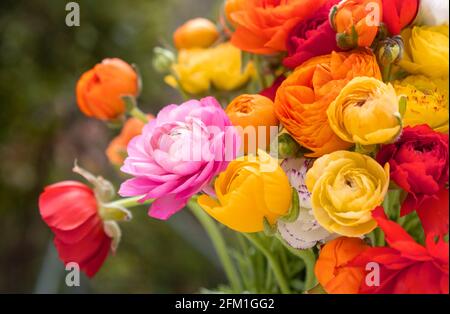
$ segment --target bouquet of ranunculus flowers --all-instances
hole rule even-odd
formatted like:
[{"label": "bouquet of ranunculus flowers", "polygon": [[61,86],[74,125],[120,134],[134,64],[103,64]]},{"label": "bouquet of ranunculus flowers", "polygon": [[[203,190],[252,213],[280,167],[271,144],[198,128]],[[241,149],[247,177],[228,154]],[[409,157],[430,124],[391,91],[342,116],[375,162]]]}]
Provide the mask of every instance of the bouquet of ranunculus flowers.
[{"label": "bouquet of ranunculus flowers", "polygon": [[185,102],[167,106],[154,116],[139,109],[138,103],[141,81],[136,68],[119,59],[106,59],[82,75],[75,88],[79,108],[87,116],[123,126],[121,134],[112,141],[105,154],[128,177],[120,186],[117,197],[112,184],[75,164],[74,171],[82,175],[88,183],[64,181],[46,187],[39,200],[40,215],[55,235],[54,243],[63,263],[76,262],[90,278],[97,273],[108,256],[118,250],[121,233],[119,223],[131,219],[131,207],[147,204],[150,217],[166,220],[179,211],[189,209],[209,234],[229,282],[217,291],[240,293],[449,293],[449,193],[448,189],[449,167],[449,47],[448,0],[229,0],[224,2],[217,24],[202,18],[193,19],[178,28],[173,36],[174,47],[155,47],[153,65],[164,77],[165,82],[180,92]]}]

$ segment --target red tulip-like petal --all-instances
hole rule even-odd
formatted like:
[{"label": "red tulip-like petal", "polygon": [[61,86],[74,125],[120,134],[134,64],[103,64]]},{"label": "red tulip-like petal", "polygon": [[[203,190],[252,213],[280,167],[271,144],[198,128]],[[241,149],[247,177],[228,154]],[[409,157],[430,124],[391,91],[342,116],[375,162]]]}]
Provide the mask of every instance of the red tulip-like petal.
[{"label": "red tulip-like petal", "polygon": [[78,182],[70,181],[63,182],[48,186],[40,196],[39,201],[39,207],[41,215],[46,224],[53,228],[63,230],[72,230],[78,227],[84,223],[91,217],[97,214],[97,203],[93,191],[87,186]]},{"label": "red tulip-like petal", "polygon": [[98,212],[98,207],[94,192],[87,186],[78,182],[70,181],[66,181],[46,187],[39,199],[39,207],[42,218],[51,229],[55,235],[54,243],[57,249],[60,259],[66,264],[73,262],[77,263],[84,272],[90,277],[94,276],[104,262],[108,255],[111,245],[112,240],[105,232],[103,222]]},{"label": "red tulip-like petal", "polygon": [[98,226],[102,224],[102,220],[98,215],[94,215],[88,219],[88,220],[78,227],[72,230],[60,230],[55,228],[51,228],[56,237],[57,237],[63,242],[67,244],[76,243],[83,239],[89,234],[95,231]]},{"label": "red tulip-like petal", "polygon": [[[110,248],[111,240],[105,233],[102,225],[98,225],[93,232],[89,233],[84,239],[76,243],[65,243],[59,238],[56,236],[54,242],[60,257],[64,262],[66,264],[72,262],[79,264],[80,268],[85,271],[87,275],[92,274],[91,277],[96,273],[106,258]],[[95,260],[94,264],[99,266],[96,269],[90,264]],[[95,269],[95,273],[91,271]],[[89,274],[87,270],[87,269],[89,269]]]}]

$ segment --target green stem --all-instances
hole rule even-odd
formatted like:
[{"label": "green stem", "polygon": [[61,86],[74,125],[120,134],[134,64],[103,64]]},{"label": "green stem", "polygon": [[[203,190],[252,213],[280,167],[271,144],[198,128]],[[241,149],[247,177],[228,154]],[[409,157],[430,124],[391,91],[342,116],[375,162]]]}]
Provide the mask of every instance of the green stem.
[{"label": "green stem", "polygon": [[198,204],[195,197],[188,202],[187,206],[197,218],[208,234],[212,242],[218,255],[231,286],[233,291],[237,293],[242,291],[242,286],[238,274],[232,261],[228,253],[225,241],[222,235],[214,221],[210,218]]},{"label": "green stem", "polygon": [[146,114],[139,109],[136,97],[129,95],[127,95],[122,97],[123,100],[125,104],[127,113],[133,117],[138,119],[144,123],[148,123],[149,120]]},{"label": "green stem", "polygon": [[108,204],[109,205],[113,205],[122,207],[130,209],[129,208],[140,206],[143,205],[148,205],[152,203],[153,201],[152,199],[144,202],[138,202],[141,198],[142,200],[142,196],[137,196],[135,197],[125,198],[114,201]]},{"label": "green stem", "polygon": [[148,118],[145,113],[140,110],[136,105],[134,108],[129,111],[130,115],[146,124],[147,123],[149,122]]},{"label": "green stem", "polygon": [[302,259],[305,264],[306,276],[305,281],[305,285],[304,289],[307,290],[313,288],[316,284],[316,280],[314,271],[316,259],[314,252],[311,249],[301,250],[296,249],[286,244],[284,240],[278,237],[278,239],[287,249],[290,252],[294,255]]},{"label": "green stem", "polygon": [[267,269],[266,274],[267,272],[266,278],[265,285],[264,287],[266,291],[270,291],[270,289],[272,281],[272,277],[273,273],[270,268],[270,264],[267,263]]},{"label": "green stem", "polygon": [[382,76],[383,82],[387,83],[390,82],[391,78],[392,63],[389,63],[389,64],[382,67]]},{"label": "green stem", "polygon": [[268,84],[265,76],[263,72],[262,63],[262,57],[257,55],[255,55],[253,59],[254,63],[257,73],[258,78],[261,86],[261,89],[264,89],[268,87]]},{"label": "green stem", "polygon": [[261,242],[257,235],[253,233],[244,233],[244,236],[258,249],[264,254],[271,266],[274,274],[279,286],[282,293],[287,294],[291,293],[288,282],[283,273],[278,262],[275,257]]}]

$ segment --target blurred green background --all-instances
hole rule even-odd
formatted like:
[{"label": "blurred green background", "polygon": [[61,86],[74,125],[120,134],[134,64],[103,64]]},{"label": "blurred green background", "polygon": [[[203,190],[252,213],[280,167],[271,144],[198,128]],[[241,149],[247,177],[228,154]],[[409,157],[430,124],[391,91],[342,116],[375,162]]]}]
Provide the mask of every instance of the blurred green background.
[{"label": "blurred green background", "polygon": [[78,159],[80,165],[94,173],[102,175],[118,184],[121,180],[103,154],[114,132],[98,121],[86,118],[80,113],[75,103],[74,89],[78,76],[105,57],[118,57],[139,66],[143,79],[144,87],[140,102],[143,111],[155,113],[166,104],[180,101],[178,94],[163,83],[163,78],[153,70],[151,64],[153,46],[171,44],[171,33],[187,19],[200,16],[216,19],[220,4],[217,0],[79,0],[81,15],[81,27],[67,27],[65,23],[67,1],[43,0],[30,1],[2,0],[0,4],[0,98],[1,102],[0,125],[0,292],[92,292],[97,293],[108,292],[145,293],[198,292],[201,287],[213,288],[223,282],[223,277],[206,236],[188,213],[178,215],[169,223],[153,220],[146,215],[147,208],[134,209],[135,220],[122,225],[123,240],[116,256],[110,256],[101,270],[92,281],[84,279],[80,288],[68,288],[64,286],[64,270],[51,243],[52,235],[40,218],[37,206],[37,199],[44,186],[57,181],[80,178],[71,172],[74,159]]}]

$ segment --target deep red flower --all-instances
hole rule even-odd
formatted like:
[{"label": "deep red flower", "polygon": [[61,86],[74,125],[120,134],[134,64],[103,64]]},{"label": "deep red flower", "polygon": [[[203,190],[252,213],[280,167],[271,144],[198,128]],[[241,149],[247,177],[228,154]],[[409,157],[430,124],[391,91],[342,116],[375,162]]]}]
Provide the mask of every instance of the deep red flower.
[{"label": "deep red flower", "polygon": [[408,26],[415,18],[417,14],[419,5],[419,0],[383,0],[383,21],[388,29],[391,35],[398,35],[404,27]]},{"label": "deep red flower", "polygon": [[112,239],[105,233],[104,229],[103,222],[98,212],[98,205],[93,190],[81,183],[73,181],[66,181],[48,186],[45,188],[39,199],[39,207],[41,216],[44,221],[51,229],[55,235],[54,242],[59,254],[60,259],[66,264],[72,262],[79,263],[80,269],[85,272],[88,277],[93,277],[98,271],[107,257],[111,247],[111,243]]},{"label": "deep red flower", "polygon": [[329,13],[331,8],[340,2],[340,0],[329,0],[309,18],[298,23],[289,34],[286,43],[288,53],[287,57],[283,60],[283,64],[287,67],[291,68],[295,68],[311,58],[315,56],[328,54],[334,51],[339,51],[336,40],[336,33],[332,28],[329,21]]},{"label": "deep red flower", "polygon": [[440,237],[436,243],[434,234],[429,234],[426,239],[426,245],[423,246],[416,242],[401,226],[394,222],[388,220],[382,207],[379,207],[373,211],[373,217],[377,220],[378,224],[385,234],[389,247],[372,247],[364,251],[351,262],[350,265],[364,267],[371,262],[377,263],[380,267],[379,271],[380,277],[379,286],[368,286],[365,280],[362,281],[360,293],[399,294],[449,294],[449,245]]},{"label": "deep red flower", "polygon": [[[390,175],[392,180],[408,193],[408,195],[402,205],[401,212],[402,216],[416,210],[422,220],[426,233],[430,231],[429,225],[433,227],[435,233],[441,234],[443,233],[438,231],[446,230],[448,234],[448,203],[441,199],[448,192],[442,191],[448,182],[449,172],[448,134],[443,134],[435,131],[426,125],[419,125],[414,127],[408,127],[404,128],[401,138],[396,142],[392,144],[382,146],[377,156],[377,161],[381,164],[389,162],[391,169]],[[424,220],[433,220],[433,223]]]},{"label": "deep red flower", "polygon": [[449,233],[449,190],[444,186],[439,192],[431,197],[425,199],[422,203],[420,207],[416,210],[419,217],[422,223],[425,234],[433,233],[439,235],[444,235]]},{"label": "deep red flower", "polygon": [[261,91],[259,94],[268,98],[272,100],[273,102],[275,99],[276,93],[278,89],[286,78],[283,74],[275,79],[271,86],[268,87]]}]

